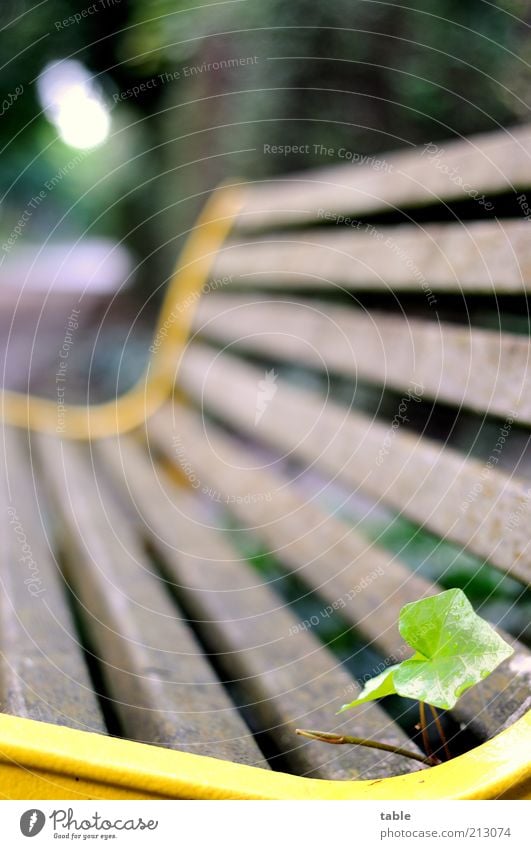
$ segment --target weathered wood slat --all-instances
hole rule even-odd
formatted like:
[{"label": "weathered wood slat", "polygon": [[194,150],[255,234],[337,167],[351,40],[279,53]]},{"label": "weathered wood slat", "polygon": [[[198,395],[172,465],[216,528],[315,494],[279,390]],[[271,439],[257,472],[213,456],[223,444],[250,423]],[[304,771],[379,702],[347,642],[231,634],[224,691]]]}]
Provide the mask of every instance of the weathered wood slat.
[{"label": "weathered wood slat", "polygon": [[366,165],[341,164],[252,185],[239,219],[240,228],[254,228],[274,227],[310,222],[318,218],[318,210],[324,208],[337,213],[363,214],[438,203],[444,201],[476,199],[481,203],[482,196],[512,191],[531,186],[531,127],[521,126],[453,141],[434,143],[418,148],[369,157]]},{"label": "weathered wood slat", "polygon": [[[317,503],[305,499],[284,474],[267,463],[260,466],[255,452],[209,423],[206,435],[197,415],[183,408],[176,408],[174,424],[168,410],[151,420],[149,432],[156,446],[175,462],[173,447],[176,437],[182,450],[181,458],[190,463],[203,488],[218,494],[229,510],[287,566],[317,591],[328,605],[324,610],[335,609],[386,656],[387,665],[408,656],[396,626],[400,609],[404,604],[439,591],[436,587],[412,572],[395,557],[373,545],[346,522],[328,513]],[[453,714],[481,738],[492,737],[504,727],[522,715],[530,701],[531,671],[531,653],[512,639],[516,654],[460,700]]]},{"label": "weathered wood slat", "polygon": [[42,506],[32,480],[32,471],[28,456],[19,440],[21,435],[5,428],[3,432],[6,465],[0,478],[0,513],[2,524],[0,560],[0,710],[18,716],[93,732],[106,733],[106,728],[94,690],[69,606],[61,574],[47,540],[40,513]]},{"label": "weathered wood slat", "polygon": [[178,608],[170,600],[137,541],[133,530],[105,493],[103,481],[97,479],[88,459],[77,445],[39,437],[39,453],[59,517],[67,561],[67,576],[79,603],[113,706],[127,737],[164,746],[263,767],[267,765],[250,732],[219,682]]},{"label": "weathered wood slat", "polygon": [[369,315],[359,309],[332,305],[325,302],[284,300],[258,295],[218,295],[202,299],[195,323],[195,329],[208,338],[248,351],[303,364],[312,368],[373,381],[398,390],[413,387],[417,394],[499,416],[516,415],[520,423],[531,424],[531,344],[528,338],[512,334],[407,318],[375,312]]},{"label": "weathered wood slat", "polygon": [[260,420],[256,424],[257,402],[265,373],[228,355],[217,355],[213,350],[196,345],[185,355],[180,373],[181,383],[190,395],[239,428],[310,465],[316,465],[330,475],[339,477],[349,486],[362,489],[373,497],[384,501],[442,537],[455,541],[524,583],[531,583],[531,547],[527,531],[531,517],[531,500],[526,482],[495,470],[496,454],[492,454],[491,467],[432,440],[353,411],[318,394],[282,380],[277,380],[275,394],[268,402]]},{"label": "weathered wood slat", "polygon": [[[151,465],[144,450],[125,438],[119,445],[113,442],[99,444],[96,449],[113,478],[130,491],[144,522],[147,534],[167,564],[169,575],[205,637],[229,671],[231,678],[243,686],[262,729],[270,734],[293,768],[303,774],[326,778],[376,777],[410,770],[411,763],[400,757],[364,749],[337,751],[304,742],[293,733],[297,725],[337,730],[345,729],[352,721],[352,717],[334,715],[347,694],[360,689],[330,652],[310,633],[298,627],[298,621],[277,596],[241,558],[225,534],[212,527],[215,519],[195,497],[172,484]],[[400,745],[412,745],[403,732],[374,704],[356,716],[357,733]]]},{"label": "weathered wood slat", "polygon": [[[340,604],[336,609],[349,610],[349,619],[370,643],[377,643],[379,649],[390,659],[404,657],[404,643],[397,629],[396,609],[408,602],[437,591],[435,587],[360,533],[349,523],[329,513],[315,501],[306,501],[282,473],[260,467],[256,455],[243,444],[226,436],[209,423],[206,435],[196,414],[184,408],[177,408],[175,431],[168,413],[156,416],[149,422],[149,435],[157,449],[165,454],[169,460],[176,461],[172,448],[175,437],[181,442],[184,453],[180,458],[191,463],[201,482],[201,488],[219,497],[219,502],[253,530],[253,534],[264,542],[271,553],[312,586],[329,604],[349,598],[349,604]],[[360,595],[351,591],[365,583]]]},{"label": "weathered wood slat", "polygon": [[399,290],[418,292],[432,308],[436,303],[435,292],[498,293],[525,293],[531,289],[531,242],[527,220],[506,220],[461,223],[375,227],[355,222],[349,226],[276,234],[258,239],[232,241],[219,252],[212,273],[217,278],[226,278],[249,287],[280,286],[309,289],[333,289],[390,291]]}]

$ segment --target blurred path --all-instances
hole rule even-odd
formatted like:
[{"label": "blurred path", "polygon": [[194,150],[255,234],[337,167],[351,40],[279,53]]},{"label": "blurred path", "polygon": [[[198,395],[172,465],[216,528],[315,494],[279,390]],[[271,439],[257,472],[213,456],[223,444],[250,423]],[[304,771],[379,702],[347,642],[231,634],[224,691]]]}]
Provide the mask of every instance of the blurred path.
[{"label": "blurred path", "polygon": [[[43,247],[35,246],[14,247],[0,266],[0,347],[1,381],[6,389],[31,390],[39,393],[54,394],[57,384],[57,375],[70,376],[72,391],[78,383],[80,355],[87,366],[100,324],[112,296],[128,279],[132,266],[128,252],[107,239],[93,239],[76,245],[58,244]],[[122,309],[112,311],[123,318],[123,305],[128,299],[120,298]]]}]

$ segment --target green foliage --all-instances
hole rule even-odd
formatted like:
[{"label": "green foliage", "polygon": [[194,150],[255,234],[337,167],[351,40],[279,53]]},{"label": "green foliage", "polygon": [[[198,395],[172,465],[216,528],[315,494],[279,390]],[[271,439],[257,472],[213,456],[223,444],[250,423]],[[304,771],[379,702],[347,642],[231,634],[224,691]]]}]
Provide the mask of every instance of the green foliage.
[{"label": "green foliage", "polygon": [[411,658],[393,666],[369,681],[358,698],[340,710],[346,710],[369,701],[393,694],[421,701],[443,709],[451,709],[463,693],[490,674],[501,662],[512,654],[513,650],[492,628],[487,622],[477,615],[462,590],[452,589],[433,596],[405,605],[400,612],[399,623],[400,634],[416,653]]},{"label": "green foliage", "polygon": [[[268,0],[248,0],[244,3],[216,2],[206,9],[195,0],[154,0],[153,4],[132,0],[134,26],[124,34],[124,59],[149,73],[161,68],[178,68],[183,61],[199,62],[222,56],[258,55],[258,64],[225,76],[224,91],[237,93],[224,108],[238,121],[239,148],[254,148],[245,165],[250,177],[329,163],[313,146],[360,151],[372,154],[413,143],[444,139],[453,134],[466,134],[517,121],[528,114],[529,66],[527,59],[527,28],[509,1],[499,4],[473,0],[412,0],[407,5],[346,0],[321,5],[313,0]],[[306,156],[260,157],[262,143],[310,146]],[[234,128],[228,128],[223,142],[228,150],[234,141]],[[204,79],[204,87],[216,91],[215,81]],[[518,80],[518,94],[512,90]]]},{"label": "green foliage", "polygon": [[[128,242],[148,260],[139,267],[146,289],[168,276],[178,245],[175,235],[188,227],[202,202],[201,194],[226,176],[241,175],[255,180],[290,171],[347,161],[342,153],[372,154],[528,120],[531,57],[528,4],[521,0],[411,0],[407,3],[340,0],[326,4],[308,0],[214,0],[206,5],[198,0],[125,0],[113,2],[73,24],[67,21],[82,8],[76,0],[49,0],[45,3],[25,4],[20,0],[3,0],[0,102],[14,103],[2,114],[3,148],[0,188],[6,194],[1,221],[8,234],[35,191],[71,157],[43,118],[34,83],[46,62],[71,56],[83,62],[99,82],[113,108],[113,134],[103,150],[95,151],[73,178],[62,181],[42,211],[43,230],[36,214],[24,235],[33,240],[46,237],[66,208],[73,233],[82,231],[105,209],[105,220],[97,223],[100,233],[131,234]],[[116,179],[108,178],[94,191],[102,166],[99,158],[124,164]],[[150,84],[141,95],[114,102],[112,97],[145,82]],[[256,61],[212,71],[196,69],[253,56]],[[274,155],[264,150],[265,145],[303,148],[285,155]],[[166,72],[173,81],[161,83],[157,75]],[[188,64],[198,72],[185,74]]]}]

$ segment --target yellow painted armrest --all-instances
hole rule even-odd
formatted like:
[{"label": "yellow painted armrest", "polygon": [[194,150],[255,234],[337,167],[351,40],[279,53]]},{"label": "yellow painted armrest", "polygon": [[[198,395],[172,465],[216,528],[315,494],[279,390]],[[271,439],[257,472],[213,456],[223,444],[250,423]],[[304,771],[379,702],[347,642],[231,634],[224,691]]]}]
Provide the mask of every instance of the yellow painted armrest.
[{"label": "yellow painted armrest", "polygon": [[351,781],[335,781],[304,778],[105,736],[0,714],[0,792],[3,798],[14,799],[271,799],[292,800],[303,799],[402,800],[531,798],[531,711],[507,730],[477,748],[446,763],[405,775],[375,780]]}]

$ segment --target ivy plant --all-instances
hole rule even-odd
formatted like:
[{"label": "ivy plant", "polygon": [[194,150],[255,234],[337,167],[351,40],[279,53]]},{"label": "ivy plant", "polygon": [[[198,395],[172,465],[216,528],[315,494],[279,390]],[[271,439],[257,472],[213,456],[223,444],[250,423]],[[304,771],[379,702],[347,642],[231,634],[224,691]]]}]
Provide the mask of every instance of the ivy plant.
[{"label": "ivy plant", "polygon": [[398,625],[401,637],[415,651],[412,657],[389,668],[368,682],[358,698],[342,707],[343,711],[384,696],[395,694],[424,702],[443,709],[452,709],[461,695],[491,673],[501,662],[512,654],[513,650],[484,619],[478,616],[462,590],[452,589],[436,595],[405,605],[400,612]]},{"label": "ivy plant", "polygon": [[[448,755],[447,746],[435,708],[450,710],[467,690],[488,676],[499,664],[513,653],[513,649],[487,622],[477,615],[463,591],[459,589],[452,589],[408,604],[400,610],[398,627],[403,640],[413,651],[413,655],[405,661],[391,666],[368,682],[357,698],[342,707],[340,713],[371,701],[395,694],[420,701],[420,727],[428,757],[416,757],[429,765],[440,762],[430,753],[425,717],[425,705],[429,705]],[[350,742],[387,749],[409,756],[413,754],[376,742],[320,732],[298,730],[301,735],[331,743]]]}]

